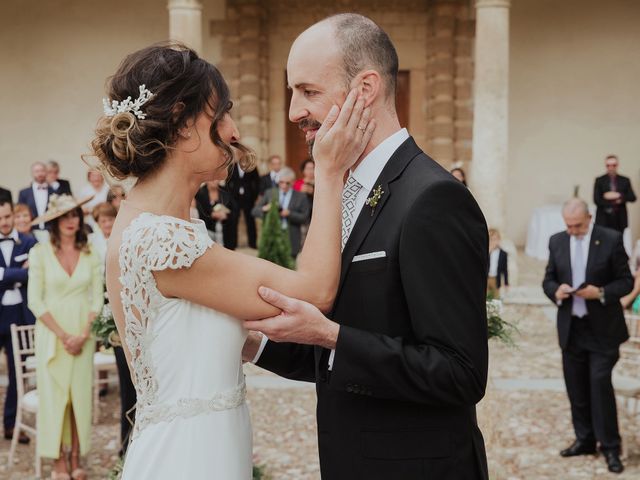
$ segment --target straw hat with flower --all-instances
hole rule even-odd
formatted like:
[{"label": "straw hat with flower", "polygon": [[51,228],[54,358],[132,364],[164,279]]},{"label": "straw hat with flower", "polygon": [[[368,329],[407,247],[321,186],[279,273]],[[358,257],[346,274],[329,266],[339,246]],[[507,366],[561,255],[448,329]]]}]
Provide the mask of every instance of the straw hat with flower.
[{"label": "straw hat with flower", "polygon": [[48,222],[62,216],[92,200],[93,195],[85,198],[79,201],[75,200],[71,195],[65,194],[59,195],[54,194],[50,195],[47,210],[43,215],[39,216],[32,221],[31,226]]}]

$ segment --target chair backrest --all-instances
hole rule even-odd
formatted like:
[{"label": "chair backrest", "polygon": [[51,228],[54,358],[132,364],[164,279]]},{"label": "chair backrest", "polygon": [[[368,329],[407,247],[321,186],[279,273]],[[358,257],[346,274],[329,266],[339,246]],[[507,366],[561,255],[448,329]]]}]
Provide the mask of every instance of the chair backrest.
[{"label": "chair backrest", "polygon": [[625,321],[626,321],[630,337],[630,341],[634,343],[640,343],[640,314],[636,314],[626,313],[625,316]]},{"label": "chair backrest", "polygon": [[36,369],[27,367],[29,363],[28,358],[35,355],[34,325],[18,326],[13,323],[10,327],[16,375],[17,391],[18,403],[28,389],[30,384],[32,384],[31,379],[35,380],[36,374]]}]

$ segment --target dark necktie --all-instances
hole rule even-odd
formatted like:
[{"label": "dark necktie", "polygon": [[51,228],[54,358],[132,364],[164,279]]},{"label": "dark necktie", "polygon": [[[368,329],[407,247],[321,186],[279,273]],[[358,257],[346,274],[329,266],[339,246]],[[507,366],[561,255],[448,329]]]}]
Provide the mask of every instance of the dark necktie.
[{"label": "dark necktie", "polygon": [[10,237],[0,237],[0,243],[6,241],[13,242],[15,241],[14,238]]},{"label": "dark necktie", "polygon": [[617,192],[617,177],[616,175],[612,175],[609,177],[610,183],[610,190],[616,192]]}]

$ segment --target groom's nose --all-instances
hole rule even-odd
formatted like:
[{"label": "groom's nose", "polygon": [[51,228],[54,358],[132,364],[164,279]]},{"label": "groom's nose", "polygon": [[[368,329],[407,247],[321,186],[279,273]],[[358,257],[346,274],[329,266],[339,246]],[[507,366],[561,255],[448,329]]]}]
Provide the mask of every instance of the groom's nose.
[{"label": "groom's nose", "polygon": [[297,123],[309,116],[309,112],[304,106],[302,100],[295,90],[292,95],[289,110],[289,120],[294,123]]}]

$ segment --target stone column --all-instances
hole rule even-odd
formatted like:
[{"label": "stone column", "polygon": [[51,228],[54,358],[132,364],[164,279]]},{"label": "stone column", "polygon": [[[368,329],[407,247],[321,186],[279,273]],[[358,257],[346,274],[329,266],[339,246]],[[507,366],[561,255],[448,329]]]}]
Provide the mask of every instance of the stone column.
[{"label": "stone column", "polygon": [[508,74],[509,52],[509,14],[510,0],[476,0],[476,28],[475,51],[473,140],[472,159],[469,177],[471,188],[485,215],[489,226],[504,230],[506,213],[506,188],[508,161]]},{"label": "stone column", "polygon": [[202,3],[198,0],[169,0],[168,4],[169,16],[169,36],[171,40],[175,40],[185,44],[200,54],[202,53]]}]

